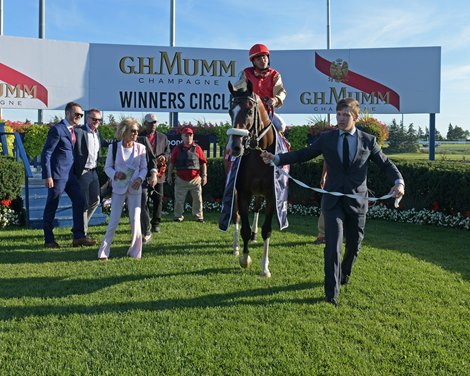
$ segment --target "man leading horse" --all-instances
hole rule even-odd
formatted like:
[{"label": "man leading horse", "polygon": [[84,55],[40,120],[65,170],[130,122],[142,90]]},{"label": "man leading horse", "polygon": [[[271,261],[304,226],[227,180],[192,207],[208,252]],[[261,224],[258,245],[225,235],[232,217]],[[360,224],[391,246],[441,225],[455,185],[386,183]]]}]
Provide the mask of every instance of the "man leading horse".
[{"label": "man leading horse", "polygon": [[[262,152],[261,156],[267,165],[273,163],[277,166],[288,164],[304,162],[322,154],[327,165],[328,176],[324,189],[330,192],[337,192],[345,194],[353,194],[355,198],[326,194],[322,200],[322,211],[324,215],[325,223],[326,246],[324,252],[324,265],[325,277],[324,282],[326,301],[336,306],[340,290],[340,285],[349,284],[353,265],[357,258],[364,235],[364,230],[368,205],[367,173],[369,160],[373,161],[388,177],[394,184],[391,191],[397,199],[404,195],[404,181],[400,172],[381,150],[376,141],[375,137],[359,130],[355,126],[359,116],[359,102],[352,98],[346,98],[339,101],[336,108],[338,130],[324,133],[311,145],[297,151],[275,155],[267,151]],[[344,233],[346,240],[345,253],[341,263],[341,253]]]}]

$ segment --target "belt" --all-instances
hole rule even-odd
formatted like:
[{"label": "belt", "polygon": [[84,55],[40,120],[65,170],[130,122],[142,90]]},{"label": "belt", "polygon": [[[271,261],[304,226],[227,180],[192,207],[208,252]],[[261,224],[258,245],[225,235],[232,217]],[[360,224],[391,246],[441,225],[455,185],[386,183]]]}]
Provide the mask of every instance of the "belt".
[{"label": "belt", "polygon": [[90,172],[97,170],[96,166],[95,168],[84,168],[83,173]]}]

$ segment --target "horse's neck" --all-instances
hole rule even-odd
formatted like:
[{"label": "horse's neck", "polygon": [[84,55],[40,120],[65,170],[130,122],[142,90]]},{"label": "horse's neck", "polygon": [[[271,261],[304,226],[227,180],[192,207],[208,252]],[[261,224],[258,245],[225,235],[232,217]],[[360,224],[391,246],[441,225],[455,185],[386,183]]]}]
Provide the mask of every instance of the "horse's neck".
[{"label": "horse's neck", "polygon": [[262,124],[262,128],[264,128],[269,125],[271,121],[264,105],[262,102],[262,101],[258,95],[257,97],[257,104],[261,122]]},{"label": "horse's neck", "polygon": [[260,130],[259,128],[260,133],[263,132],[266,127],[271,126],[271,128],[266,134],[260,141],[260,146],[262,149],[266,149],[275,142],[275,129],[271,122],[271,121],[264,105],[261,100],[259,96],[257,96],[257,106],[260,119]]}]

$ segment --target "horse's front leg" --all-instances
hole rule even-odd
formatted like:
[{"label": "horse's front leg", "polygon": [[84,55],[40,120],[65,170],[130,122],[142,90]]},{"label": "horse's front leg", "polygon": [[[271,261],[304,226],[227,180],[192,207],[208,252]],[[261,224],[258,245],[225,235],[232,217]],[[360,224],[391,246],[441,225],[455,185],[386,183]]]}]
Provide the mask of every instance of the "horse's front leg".
[{"label": "horse's front leg", "polygon": [[259,215],[259,211],[255,211],[254,213],[252,226],[251,227],[251,232],[250,239],[254,242],[256,242],[257,238],[258,227]]},{"label": "horse's front leg", "polygon": [[239,256],[240,243],[239,236],[239,228],[240,218],[238,214],[235,215],[234,224],[233,244],[233,255],[235,256]]},{"label": "horse's front leg", "polygon": [[251,228],[251,240],[256,243],[258,228],[259,214],[264,198],[261,196],[256,196],[255,198],[254,209],[254,213],[253,222]]},{"label": "horse's front leg", "polygon": [[243,241],[243,253],[240,259],[240,267],[247,268],[251,266],[252,262],[249,252],[248,246],[251,236],[251,230],[249,222],[249,205],[251,198],[239,193],[238,196],[238,202],[239,214],[241,222],[241,234]]},{"label": "horse's front leg", "polygon": [[262,236],[264,241],[262,261],[262,270],[261,275],[267,278],[271,278],[271,273],[269,270],[269,244],[272,231],[272,220],[274,213],[274,199],[267,199],[266,202],[265,216],[265,220],[262,227]]}]

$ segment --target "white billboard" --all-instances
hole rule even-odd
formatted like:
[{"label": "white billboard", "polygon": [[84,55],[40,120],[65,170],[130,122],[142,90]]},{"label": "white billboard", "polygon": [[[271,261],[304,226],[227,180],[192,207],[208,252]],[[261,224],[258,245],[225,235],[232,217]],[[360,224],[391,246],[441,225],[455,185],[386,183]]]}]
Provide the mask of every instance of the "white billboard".
[{"label": "white billboard", "polygon": [[89,58],[88,52],[90,44],[82,43],[0,36],[0,108],[31,109],[63,109],[68,101],[88,102]]},{"label": "white billboard", "polygon": [[[228,111],[229,93],[227,87],[228,81],[237,81],[240,72],[249,64],[246,50],[242,50],[77,43],[1,36],[0,41],[0,108],[62,109],[68,101],[79,101],[85,108],[97,107],[107,111],[164,111],[208,113]],[[362,108],[372,114],[417,113],[438,113],[440,109],[440,47],[310,50],[271,50],[271,65],[281,73],[288,96],[280,112],[294,114],[335,113],[336,101],[348,96],[358,99]]]}]

